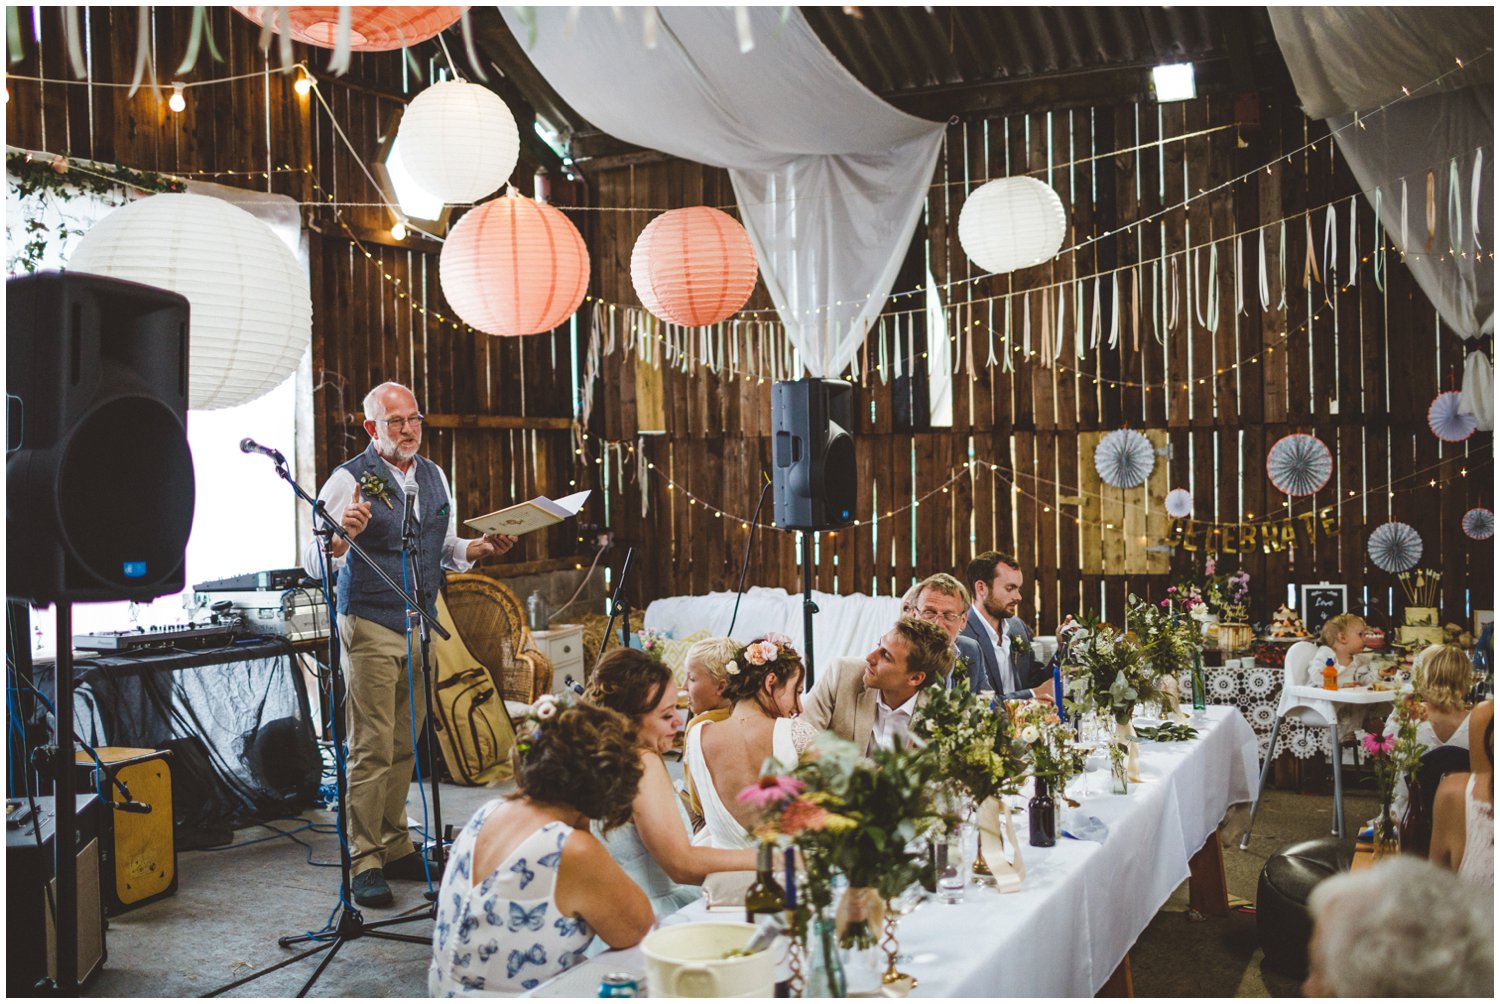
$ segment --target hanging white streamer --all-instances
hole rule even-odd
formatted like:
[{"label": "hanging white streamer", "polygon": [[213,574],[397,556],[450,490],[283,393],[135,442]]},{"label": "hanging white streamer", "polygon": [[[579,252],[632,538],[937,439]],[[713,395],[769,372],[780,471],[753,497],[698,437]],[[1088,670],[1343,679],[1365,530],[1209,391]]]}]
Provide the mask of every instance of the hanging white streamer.
[{"label": "hanging white streamer", "polygon": [[1208,318],[1206,326],[1210,332],[1217,332],[1220,315],[1220,302],[1218,264],[1218,245],[1217,242],[1210,244],[1209,265]]},{"label": "hanging white streamer", "polygon": [[1349,232],[1347,258],[1347,270],[1345,274],[1348,285],[1352,287],[1357,284],[1357,210],[1355,197],[1351,196],[1348,207],[1349,213]]},{"label": "hanging white streamer", "polygon": [[1463,232],[1462,189],[1457,158],[1450,159],[1449,188],[1449,220],[1451,247],[1455,254],[1462,251],[1464,247]]},{"label": "hanging white streamer", "polygon": [[1177,260],[1175,255],[1168,259],[1170,277],[1168,281],[1170,288],[1170,311],[1167,316],[1167,328],[1169,332],[1177,326],[1178,316],[1178,289],[1179,285]]},{"label": "hanging white streamer", "polygon": [[1080,359],[1085,358],[1085,329],[1086,319],[1084,305],[1084,285],[1082,280],[1075,279],[1073,286],[1074,302],[1074,330],[1075,358]]},{"label": "hanging white streamer", "polygon": [[1093,285],[1093,292],[1092,317],[1090,321],[1089,344],[1090,349],[1098,350],[1102,325],[1100,291],[1100,279],[1096,275]]},{"label": "hanging white streamer", "polygon": [[1404,258],[1409,246],[1408,239],[1408,195],[1407,182],[1404,177],[1401,182],[1401,195],[1400,214],[1401,218],[1400,233],[1401,237],[1399,250]]},{"label": "hanging white streamer", "polygon": [[1280,283],[1280,293],[1278,309],[1286,308],[1287,304],[1286,239],[1286,220],[1282,219],[1280,228],[1278,263]]},{"label": "hanging white streamer", "polygon": [[1195,315],[1200,327],[1206,327],[1206,320],[1200,297],[1206,283],[1198,278],[1199,248],[1191,250],[1188,267],[1188,297],[1190,308],[1190,317]]},{"label": "hanging white streamer", "polygon": [[[1336,217],[1335,207],[1331,202],[1326,209],[1322,252],[1324,280],[1325,284],[1332,285],[1338,272],[1337,250]],[[1325,298],[1327,294],[1325,289]]]},{"label": "hanging white streamer", "polygon": [[635,458],[635,476],[639,486],[642,517],[648,515],[650,502],[649,479],[646,475],[645,442],[645,436],[638,436]]},{"label": "hanging white streamer", "polygon": [[1381,188],[1377,187],[1374,197],[1374,207],[1373,248],[1371,258],[1375,285],[1378,291],[1385,292],[1384,268],[1385,264],[1385,236],[1382,230],[1382,204],[1383,194]]},{"label": "hanging white streamer", "polygon": [[1120,295],[1118,279],[1118,273],[1113,273],[1111,277],[1112,289],[1112,299],[1111,322],[1107,346],[1111,349],[1117,348],[1120,328]]},{"label": "hanging white streamer", "polygon": [[1243,293],[1243,254],[1245,237],[1242,235],[1235,239],[1235,260],[1234,265],[1235,277],[1234,300],[1234,313],[1239,315],[1245,312],[1245,303]]},{"label": "hanging white streamer", "polygon": [[334,49],[328,64],[329,71],[341,77],[350,68],[352,52],[351,42],[352,24],[352,8],[348,5],[339,5],[337,18]]},{"label": "hanging white streamer", "polygon": [[1483,249],[1480,240],[1480,216],[1479,212],[1484,152],[1482,147],[1476,151],[1476,157],[1472,172],[1471,189],[1471,229],[1476,251]]},{"label": "hanging white streamer", "polygon": [[[1011,296],[1007,295],[1004,300],[1004,331],[1003,340],[1004,352],[1002,369],[1007,372],[1014,371],[1012,337],[1013,329]],[[991,333],[991,352],[989,365],[994,365],[993,333],[994,329],[993,316],[993,300],[989,305],[989,326]]]},{"label": "hanging white streamer", "polygon": [[1055,360],[1060,358],[1065,342],[1065,330],[1067,314],[1068,293],[1066,287],[1060,285],[1058,289],[1057,303],[1052,330],[1054,337],[1054,349],[1052,358]]},{"label": "hanging white streamer", "polygon": [[62,23],[68,57],[75,77],[81,79],[88,75],[83,53],[83,35],[79,18],[80,8],[74,4],[63,7],[63,19]]},{"label": "hanging white streamer", "polygon": [[1262,311],[1268,311],[1271,307],[1271,300],[1267,268],[1266,235],[1265,228],[1260,228],[1257,240],[1259,264],[1259,294]]},{"label": "hanging white streamer", "polygon": [[1029,304],[1029,291],[1023,294],[1023,303],[1022,307],[1023,319],[1022,344],[1024,356],[1028,358],[1032,356],[1032,331],[1031,316]]}]

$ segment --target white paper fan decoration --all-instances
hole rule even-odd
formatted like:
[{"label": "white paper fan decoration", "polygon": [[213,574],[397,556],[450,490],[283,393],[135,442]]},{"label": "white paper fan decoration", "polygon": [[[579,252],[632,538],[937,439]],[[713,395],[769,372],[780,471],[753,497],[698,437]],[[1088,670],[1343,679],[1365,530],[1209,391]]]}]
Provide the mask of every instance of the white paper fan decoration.
[{"label": "white paper fan decoration", "polygon": [[1118,488],[1131,488],[1142,485],[1153,469],[1155,462],[1155,451],[1149,440],[1137,430],[1122,429],[1107,434],[1096,447],[1094,461],[1097,473],[1105,483]]},{"label": "white paper fan decoration", "polygon": [[1494,515],[1491,509],[1480,507],[1469,510],[1462,519],[1462,527],[1465,534],[1473,540],[1488,540],[1494,535]]},{"label": "white paper fan decoration", "polygon": [[1370,536],[1367,549],[1371,560],[1384,571],[1395,573],[1409,570],[1417,565],[1423,552],[1423,543],[1419,533],[1411,526],[1403,522],[1392,521],[1379,526]]},{"label": "white paper fan decoration", "polygon": [[1186,518],[1192,515],[1194,505],[1191,493],[1185,489],[1177,488],[1168,492],[1165,498],[1165,509],[1170,516],[1179,519]]},{"label": "white paper fan decoration", "polygon": [[1473,414],[1462,414],[1460,411],[1462,396],[1459,391],[1450,391],[1439,394],[1429,407],[1428,418],[1429,427],[1438,438],[1446,442],[1459,442],[1468,438],[1477,430],[1477,423]]},{"label": "white paper fan decoration", "polygon": [[1326,485],[1332,473],[1332,456],[1328,447],[1317,437],[1305,434],[1291,434],[1280,439],[1272,447],[1267,456],[1266,467],[1269,479],[1281,491],[1289,495],[1302,496],[1314,494]]}]

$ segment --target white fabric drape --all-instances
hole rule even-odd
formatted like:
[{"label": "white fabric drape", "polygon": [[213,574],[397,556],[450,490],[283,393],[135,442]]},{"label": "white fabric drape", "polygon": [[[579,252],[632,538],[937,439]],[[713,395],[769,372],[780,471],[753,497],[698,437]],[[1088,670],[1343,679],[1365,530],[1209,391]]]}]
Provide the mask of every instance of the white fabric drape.
[{"label": "white fabric drape", "polygon": [[742,8],[754,47],[744,53],[734,8],[657,8],[654,49],[646,47],[638,17],[617,18],[607,8],[536,8],[526,14],[502,7],[507,22],[524,46],[535,33],[527,55],[567,103],[602,130],[628,142],[729,170],[742,218],[756,250],[760,271],[804,368],[812,376],[836,376],[850,362],[890,292],[926,196],[945,126],[900,113],[869,92],[826,50],[796,8]]},{"label": "white fabric drape", "polygon": [[[1271,7],[1271,22],[1308,116],[1326,119],[1351,170],[1372,205],[1381,192],[1380,219],[1390,239],[1407,255],[1406,264],[1447,325],[1466,341],[1494,333],[1494,267],[1478,260],[1476,250],[1493,245],[1493,172],[1482,171],[1483,148],[1493,147],[1493,57],[1478,59],[1493,43],[1491,8]],[[1476,347],[1465,362],[1462,411],[1473,414],[1481,431],[1493,429],[1492,362]],[[1435,211],[1432,247],[1428,249],[1427,171],[1433,174]],[[1456,72],[1455,56],[1474,61],[1466,71]],[[1421,88],[1442,76],[1440,84]]]}]

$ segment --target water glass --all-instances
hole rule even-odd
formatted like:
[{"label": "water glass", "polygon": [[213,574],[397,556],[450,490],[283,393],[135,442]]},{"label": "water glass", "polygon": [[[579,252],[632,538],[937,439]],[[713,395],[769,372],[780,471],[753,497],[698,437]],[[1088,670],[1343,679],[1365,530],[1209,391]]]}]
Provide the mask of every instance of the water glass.
[{"label": "water glass", "polygon": [[978,827],[970,821],[959,825],[934,844],[937,857],[938,893],[944,903],[955,904],[963,902],[973,863],[978,856]]}]

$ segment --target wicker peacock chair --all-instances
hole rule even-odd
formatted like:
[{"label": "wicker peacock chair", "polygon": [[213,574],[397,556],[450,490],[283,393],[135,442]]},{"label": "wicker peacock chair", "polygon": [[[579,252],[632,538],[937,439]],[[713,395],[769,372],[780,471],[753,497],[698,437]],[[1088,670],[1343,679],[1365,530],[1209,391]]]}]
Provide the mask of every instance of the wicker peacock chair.
[{"label": "wicker peacock chair", "polygon": [[[545,655],[538,650],[524,619],[523,606],[509,587],[491,577],[476,573],[447,573],[447,602],[460,635],[472,654],[484,664],[506,701],[530,704],[551,687],[552,665]],[[505,663],[504,652],[507,642],[511,656],[510,665]]]}]

